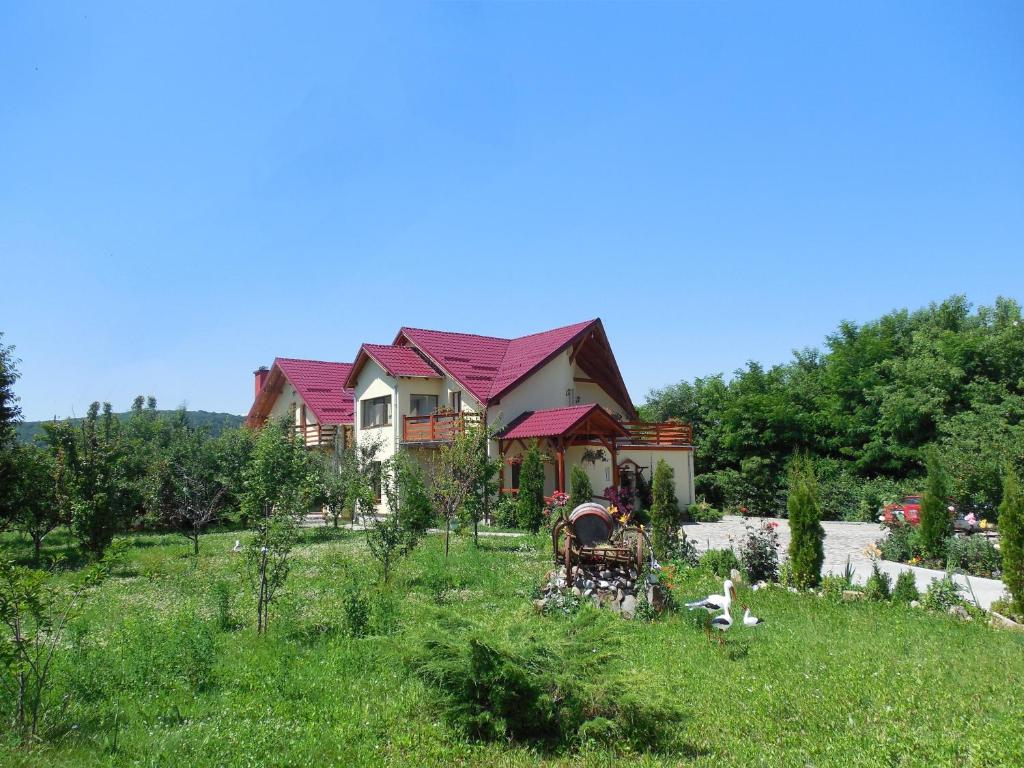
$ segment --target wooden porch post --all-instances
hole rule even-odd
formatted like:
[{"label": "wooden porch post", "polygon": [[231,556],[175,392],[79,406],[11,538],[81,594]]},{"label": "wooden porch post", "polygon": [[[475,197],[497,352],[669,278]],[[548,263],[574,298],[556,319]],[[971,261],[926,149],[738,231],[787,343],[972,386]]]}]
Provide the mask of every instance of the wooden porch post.
[{"label": "wooden porch post", "polygon": [[619,469],[617,457],[617,452],[614,439],[614,437],[611,442],[611,449],[610,447],[612,466],[612,478],[613,486],[618,490],[619,484]]},{"label": "wooden porch post", "polygon": [[565,447],[564,438],[560,437],[558,441],[557,452],[557,476],[558,490],[564,493],[566,492],[565,483]]},{"label": "wooden porch post", "polygon": [[504,441],[499,439],[498,442],[498,449],[500,465],[499,466],[499,494],[505,487],[505,450]]}]

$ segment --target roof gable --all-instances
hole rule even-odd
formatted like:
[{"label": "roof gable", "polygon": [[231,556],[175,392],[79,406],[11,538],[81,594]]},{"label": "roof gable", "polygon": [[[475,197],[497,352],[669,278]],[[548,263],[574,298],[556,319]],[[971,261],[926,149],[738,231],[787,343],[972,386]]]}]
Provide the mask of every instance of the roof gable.
[{"label": "roof gable", "polygon": [[350,424],[354,422],[354,396],[352,390],[344,386],[352,364],[333,362],[287,358],[276,358],[262,389],[257,395],[246,421],[252,425],[261,423],[269,414],[285,380],[290,382],[307,407],[311,410],[319,423],[326,425]]}]

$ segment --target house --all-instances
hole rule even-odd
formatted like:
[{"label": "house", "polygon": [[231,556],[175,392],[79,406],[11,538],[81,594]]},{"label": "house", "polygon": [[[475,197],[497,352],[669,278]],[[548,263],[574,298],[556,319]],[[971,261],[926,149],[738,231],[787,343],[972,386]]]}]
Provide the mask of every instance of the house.
[{"label": "house", "polygon": [[254,402],[246,418],[246,424],[251,427],[260,426],[268,420],[287,418],[307,447],[337,451],[353,444],[353,392],[344,385],[352,365],[345,363],[287,358],[276,358],[270,367],[261,367],[255,371],[255,391]]},{"label": "house", "polygon": [[519,459],[529,443],[536,439],[547,455],[545,494],[566,488],[571,466],[578,465],[586,471],[596,494],[607,488],[631,486],[639,472],[649,481],[656,461],[664,458],[675,470],[676,494],[682,506],[694,501],[692,436],[689,425],[676,423],[654,424],[640,423],[599,318],[513,339],[402,327],[390,344],[362,344],[344,381],[354,398],[353,438],[357,444],[367,440],[379,441],[381,463],[401,449],[411,450],[429,465],[429,452],[471,422],[499,429],[488,448],[492,456],[501,457],[501,487],[507,492],[517,491]]}]

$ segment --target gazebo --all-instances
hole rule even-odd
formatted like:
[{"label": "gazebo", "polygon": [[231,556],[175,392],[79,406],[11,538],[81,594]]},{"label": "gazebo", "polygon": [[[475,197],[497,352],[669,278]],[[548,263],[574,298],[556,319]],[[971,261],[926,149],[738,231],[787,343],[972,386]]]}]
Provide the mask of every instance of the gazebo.
[{"label": "gazebo", "polygon": [[566,450],[572,446],[591,446],[604,447],[611,456],[612,484],[617,487],[619,482],[617,442],[630,438],[630,431],[597,403],[534,411],[526,411],[514,420],[498,436],[499,455],[501,459],[501,487],[505,486],[504,479],[505,455],[517,443],[525,450],[527,440],[535,439],[548,445],[556,456],[556,483],[559,490],[566,491]]}]

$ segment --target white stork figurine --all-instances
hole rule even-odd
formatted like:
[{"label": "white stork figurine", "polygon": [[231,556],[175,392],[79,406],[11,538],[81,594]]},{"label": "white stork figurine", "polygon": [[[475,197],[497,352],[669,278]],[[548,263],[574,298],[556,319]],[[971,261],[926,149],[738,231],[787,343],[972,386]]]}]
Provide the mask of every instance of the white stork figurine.
[{"label": "white stork figurine", "polygon": [[711,619],[707,626],[708,639],[710,643],[712,629],[718,630],[721,634],[717,638],[720,646],[724,643],[724,632],[731,628],[733,624],[733,619],[730,612],[730,604],[727,603],[722,614]]},{"label": "white stork figurine", "polygon": [[743,621],[744,626],[748,627],[752,627],[760,625],[764,623],[764,620],[752,615],[748,606],[743,605],[744,612]]},{"label": "white stork figurine", "polygon": [[727,611],[732,601],[736,596],[735,590],[732,580],[726,579],[723,585],[723,594],[719,595],[711,595],[701,600],[688,603],[686,603],[686,607],[690,610],[703,609],[710,613],[715,613],[721,610]]}]

